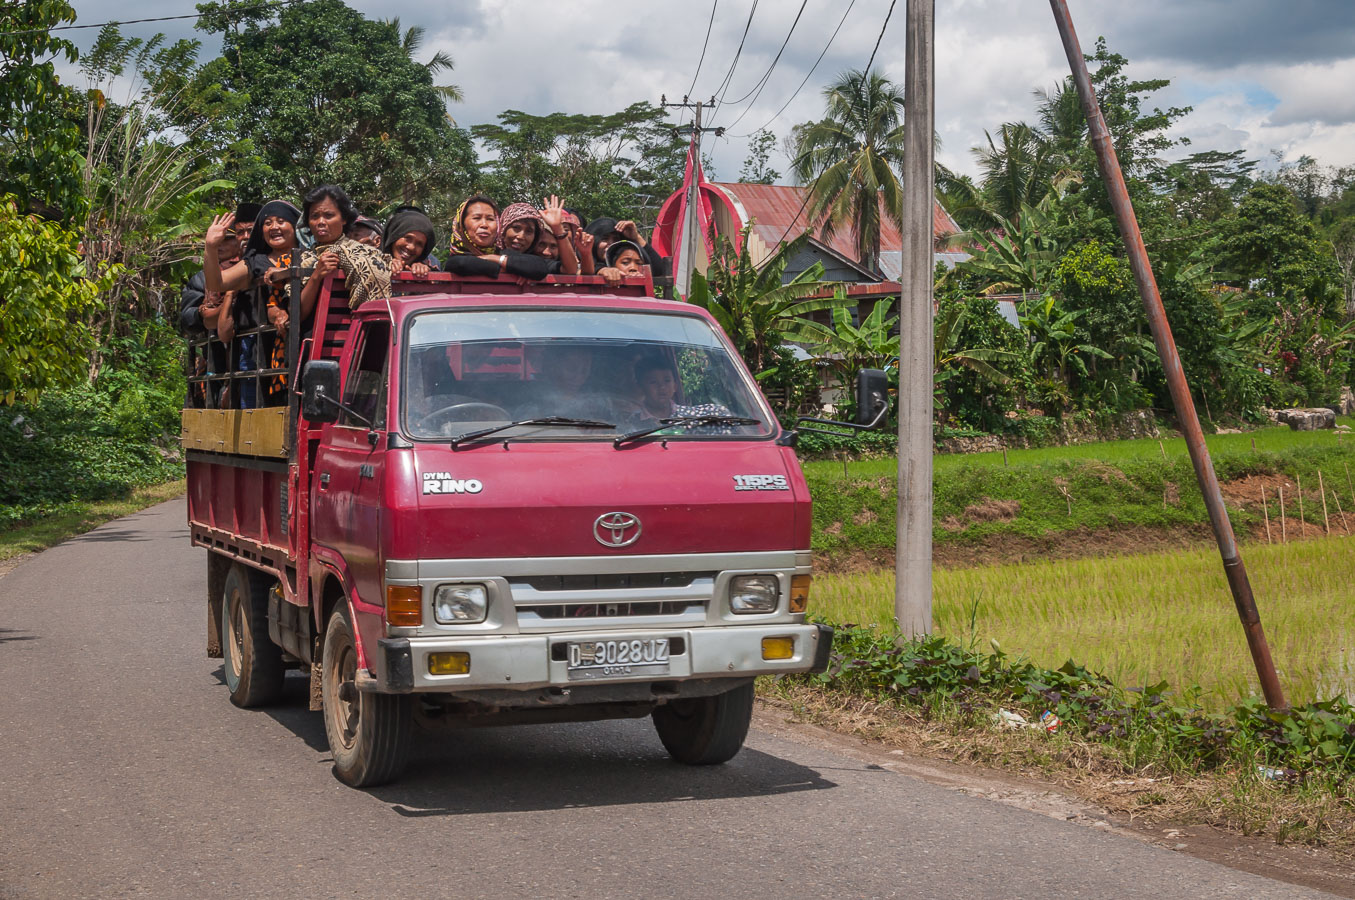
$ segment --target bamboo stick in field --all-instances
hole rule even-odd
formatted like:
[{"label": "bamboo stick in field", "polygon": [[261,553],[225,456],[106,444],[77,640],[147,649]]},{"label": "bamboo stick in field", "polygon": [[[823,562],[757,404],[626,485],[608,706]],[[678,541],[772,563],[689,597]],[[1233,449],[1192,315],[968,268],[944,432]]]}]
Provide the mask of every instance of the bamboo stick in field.
[{"label": "bamboo stick in field", "polygon": [[1355,484],[1352,484],[1351,474],[1349,468],[1348,463],[1343,463],[1347,477],[1348,487],[1353,503],[1355,503]]},{"label": "bamboo stick in field", "polygon": [[1282,536],[1282,543],[1287,543],[1287,530],[1284,504],[1283,489],[1281,485],[1278,489],[1279,510]]},{"label": "bamboo stick in field", "polygon": [[1334,499],[1338,508],[1338,513],[1342,521],[1343,532],[1349,537],[1350,531],[1349,526],[1343,511],[1339,496],[1339,492],[1334,489],[1333,494]]},{"label": "bamboo stick in field", "polygon": [[1163,442],[1159,439],[1159,446],[1164,462],[1166,462],[1168,458],[1165,452],[1165,448]]},{"label": "bamboo stick in field", "polygon": [[1319,490],[1322,502],[1322,506],[1324,523],[1324,532],[1328,537],[1330,534],[1330,528],[1327,505],[1325,497],[1325,490],[1322,472],[1319,468],[1318,472],[1319,480]]},{"label": "bamboo stick in field", "polygon": [[1301,476],[1296,475],[1296,491],[1298,499],[1300,518],[1299,536],[1302,538],[1306,529],[1306,524],[1301,481]]},{"label": "bamboo stick in field", "polygon": [[1261,491],[1261,499],[1263,506],[1263,510],[1267,543],[1269,544],[1273,543],[1266,497],[1266,491],[1263,484]]}]

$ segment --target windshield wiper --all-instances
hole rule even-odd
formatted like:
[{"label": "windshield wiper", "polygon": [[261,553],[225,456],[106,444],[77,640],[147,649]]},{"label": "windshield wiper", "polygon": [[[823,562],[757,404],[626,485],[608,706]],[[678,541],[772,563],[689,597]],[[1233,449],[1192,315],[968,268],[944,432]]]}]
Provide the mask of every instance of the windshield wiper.
[{"label": "windshield wiper", "polygon": [[692,427],[706,425],[754,425],[761,424],[761,420],[744,416],[722,415],[693,416],[675,417],[660,419],[657,425],[618,436],[612,443],[618,450],[624,444],[671,427]]},{"label": "windshield wiper", "polygon": [[450,441],[450,447],[454,450],[459,449],[460,445],[472,442],[515,427],[524,426],[554,426],[588,428],[614,428],[615,424],[596,420],[554,416],[546,416],[515,421],[459,435]]}]

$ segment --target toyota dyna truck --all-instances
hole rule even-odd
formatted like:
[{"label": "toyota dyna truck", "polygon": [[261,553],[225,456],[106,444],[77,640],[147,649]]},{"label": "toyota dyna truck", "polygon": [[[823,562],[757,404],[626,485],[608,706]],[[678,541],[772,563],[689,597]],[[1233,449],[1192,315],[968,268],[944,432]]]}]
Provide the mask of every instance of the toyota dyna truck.
[{"label": "toyota dyna truck", "polygon": [[[353,786],[376,785],[399,775],[414,729],[649,716],[671,757],[695,765],[725,762],[740,750],[749,725],[756,675],[824,671],[833,631],[804,620],[811,584],[810,498],[793,450],[793,431],[783,430],[729,341],[708,312],[685,303],[654,299],[648,275],[610,288],[597,278],[474,280],[437,272],[421,279],[397,275],[392,297],[350,310],[340,274],[321,290],[309,335],[293,320],[288,335],[243,328],[233,341],[253,340],[253,358],[267,361],[272,340],[286,345],[286,367],[239,366],[239,346],[190,345],[190,399],[183,418],[191,541],[207,550],[207,655],[221,658],[231,702],[248,708],[278,701],[288,667],[310,673],[312,708],[321,710],[337,777]],[[273,394],[287,405],[242,409],[239,398]]]}]

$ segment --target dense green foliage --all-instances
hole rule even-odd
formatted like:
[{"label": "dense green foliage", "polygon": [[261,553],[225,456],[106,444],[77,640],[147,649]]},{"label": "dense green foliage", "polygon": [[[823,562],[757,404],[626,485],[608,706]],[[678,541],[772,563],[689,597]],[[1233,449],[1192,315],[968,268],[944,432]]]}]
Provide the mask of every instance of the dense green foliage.
[{"label": "dense green foliage", "polygon": [[13,197],[0,195],[0,348],[0,407],[22,399],[30,402],[45,390],[75,385],[85,378],[92,341],[85,319],[100,303],[100,293],[109,289],[113,273],[90,279],[78,251],[78,235],[55,223],[20,213]]},{"label": "dense green foliage", "polygon": [[38,518],[73,502],[126,497],[133,488],[182,477],[183,467],[178,457],[177,434],[184,387],[179,369],[180,345],[176,335],[162,324],[145,326],[138,335],[117,338],[104,350],[111,362],[96,381],[71,388],[44,391],[39,399],[10,406],[0,422],[0,528]]}]

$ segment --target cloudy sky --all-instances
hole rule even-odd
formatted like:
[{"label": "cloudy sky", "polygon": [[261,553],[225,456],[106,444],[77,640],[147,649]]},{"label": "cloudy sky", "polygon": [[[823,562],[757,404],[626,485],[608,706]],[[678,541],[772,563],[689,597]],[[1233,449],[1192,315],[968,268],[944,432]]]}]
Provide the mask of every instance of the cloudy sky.
[{"label": "cloudy sky", "polygon": [[[844,69],[864,67],[890,7],[890,0],[806,0],[802,17],[786,41],[800,4],[794,0],[717,0],[704,64],[697,65],[713,6],[709,0],[634,0],[626,4],[610,0],[463,0],[395,5],[377,0],[349,0],[351,5],[373,18],[399,13],[402,23],[426,28],[425,55],[441,49],[453,56],[457,70],[444,78],[462,87],[467,101],[451,110],[461,125],[492,121],[498,111],[605,113],[642,99],[679,98],[695,83],[692,97],[724,96],[712,120],[730,131],[708,144],[720,180],[735,180],[747,151],[747,134],[765,124],[780,137],[793,125],[820,114],[822,85]],[[1275,151],[1290,161],[1306,153],[1329,165],[1355,165],[1355,0],[1069,0],[1084,49],[1090,51],[1098,34],[1131,61],[1130,76],[1172,80],[1154,99],[1155,105],[1194,106],[1175,130],[1192,141],[1192,149],[1243,150],[1270,169]],[[956,170],[974,172],[970,149],[1004,121],[1033,120],[1035,89],[1054,85],[1068,70],[1046,0],[936,0],[937,125],[942,141],[940,159]],[[81,24],[195,12],[192,0],[73,0]],[[875,64],[901,83],[903,78],[904,0],[897,0]],[[217,37],[195,33],[190,20],[124,26],[125,34],[202,37],[204,55],[220,51]],[[736,65],[725,83],[753,6],[757,7]],[[756,90],[784,41],[785,50],[760,93]],[[96,32],[69,31],[83,49]],[[82,84],[77,71],[67,79]]]}]

